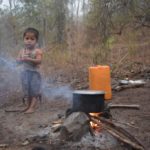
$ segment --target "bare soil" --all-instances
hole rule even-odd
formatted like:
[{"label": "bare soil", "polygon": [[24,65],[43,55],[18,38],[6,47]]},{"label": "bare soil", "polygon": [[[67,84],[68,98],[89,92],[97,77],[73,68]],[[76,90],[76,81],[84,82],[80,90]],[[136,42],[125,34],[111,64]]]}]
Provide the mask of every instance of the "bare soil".
[{"label": "bare soil", "polygon": [[[22,104],[21,95],[19,90],[15,92],[11,92],[7,91],[5,95],[6,89],[1,87],[0,92],[1,97],[0,98],[0,144],[8,144],[8,147],[4,148],[0,148],[0,149],[11,150],[31,150],[33,146],[41,145],[45,147],[50,150],[53,149],[69,149],[83,149],[83,147],[68,147],[64,144],[58,142],[52,143],[49,141],[46,143],[42,144],[39,142],[34,142],[28,145],[24,146],[23,147],[22,143],[26,138],[38,132],[42,126],[46,126],[51,125],[52,121],[57,120],[59,114],[65,114],[66,109],[71,106],[71,99],[69,101],[64,98],[60,97],[51,98],[51,97],[47,98],[43,98],[42,104],[39,103],[35,113],[31,114],[26,114],[18,112],[5,112],[6,109],[21,109],[25,107]],[[133,127],[123,124],[121,125],[131,133],[144,145],[146,150],[150,150],[150,111],[149,113],[150,105],[150,80],[146,79],[146,84],[144,87],[136,88],[131,88],[118,92],[113,92],[113,97],[110,102],[114,104],[119,104],[117,103],[126,104],[140,104],[140,110],[128,109],[112,109],[111,112],[113,118],[119,121],[131,124]],[[142,75],[137,73],[136,78],[145,78],[142,73]]]}]

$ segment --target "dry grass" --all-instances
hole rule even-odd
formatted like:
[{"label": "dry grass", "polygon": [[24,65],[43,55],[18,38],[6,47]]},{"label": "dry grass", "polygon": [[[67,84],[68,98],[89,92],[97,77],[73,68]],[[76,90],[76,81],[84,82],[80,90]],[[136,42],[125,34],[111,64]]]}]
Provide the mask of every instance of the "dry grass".
[{"label": "dry grass", "polygon": [[[70,74],[82,72],[87,73],[88,71],[88,67],[96,64],[105,65],[109,65],[111,66],[112,74],[116,76],[127,76],[131,73],[137,72],[149,66],[150,62],[150,52],[149,50],[150,46],[150,42],[149,37],[150,33],[148,29],[142,30],[144,29],[136,31],[134,30],[129,31],[125,31],[123,35],[121,36],[113,36],[113,37],[109,39],[108,45],[106,49],[103,49],[100,45],[98,46],[93,46],[89,48],[84,48],[82,43],[81,45],[82,40],[79,43],[79,39],[75,41],[76,45],[77,46],[74,46],[72,50],[68,49],[66,45],[59,45],[51,46],[52,48],[47,47],[47,50],[44,55],[43,69],[46,74],[55,74],[61,70],[61,73],[64,73],[68,75]],[[80,38],[79,35],[78,38]]]}]

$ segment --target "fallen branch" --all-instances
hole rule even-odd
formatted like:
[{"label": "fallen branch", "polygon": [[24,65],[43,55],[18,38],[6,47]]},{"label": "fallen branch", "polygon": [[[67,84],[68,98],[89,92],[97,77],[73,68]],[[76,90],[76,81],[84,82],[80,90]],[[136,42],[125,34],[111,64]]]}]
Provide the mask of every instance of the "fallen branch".
[{"label": "fallen branch", "polygon": [[0,148],[6,148],[10,145],[7,144],[0,144]]},{"label": "fallen branch", "polygon": [[113,122],[104,118],[100,117],[101,122],[105,123],[105,125],[108,124],[114,128],[118,131],[122,133],[129,138],[133,140],[135,141],[133,142],[135,142],[142,146],[143,147],[144,147],[143,144],[132,135],[127,131],[123,128],[114,124]]},{"label": "fallen branch", "polygon": [[144,86],[143,82],[142,84],[133,84],[123,85],[119,85],[115,87],[113,87],[114,92],[115,91],[119,91],[118,92],[128,88],[136,88],[143,87]]},{"label": "fallen branch", "polygon": [[112,121],[104,119],[105,118],[97,117],[97,119],[96,119],[92,117],[91,116],[91,120],[95,122],[99,125],[102,124],[97,120],[100,120],[103,124],[103,128],[105,129],[111,134],[121,141],[127,144],[128,144],[134,148],[138,150],[144,150],[144,146],[133,136],[124,129],[119,126],[116,126]]},{"label": "fallen branch", "polygon": [[60,131],[60,130],[62,126],[62,124],[55,124],[51,127],[53,131],[54,132],[56,132]]},{"label": "fallen branch", "polygon": [[131,105],[125,104],[112,104],[107,107],[112,108],[129,108],[136,109],[140,109],[140,106],[135,104]]},{"label": "fallen branch", "polygon": [[63,122],[60,118],[59,120],[53,121],[52,124],[62,124]]},{"label": "fallen branch", "polygon": [[5,110],[5,112],[23,112],[25,110]]},{"label": "fallen branch", "polygon": [[131,123],[121,122],[115,119],[112,120],[115,121],[120,124],[125,125],[126,125],[133,128],[137,129],[139,128],[135,126],[130,124]]},{"label": "fallen branch", "polygon": [[129,53],[126,53],[118,62],[114,70],[112,71],[115,72],[120,68],[121,64],[123,64],[123,62],[126,58],[127,56],[128,58]]},{"label": "fallen branch", "polygon": [[122,137],[118,134],[113,131],[107,127],[104,127],[108,132],[122,142],[127,144],[136,149],[137,150],[143,150],[145,149],[141,146],[135,143],[130,140],[126,139]]}]

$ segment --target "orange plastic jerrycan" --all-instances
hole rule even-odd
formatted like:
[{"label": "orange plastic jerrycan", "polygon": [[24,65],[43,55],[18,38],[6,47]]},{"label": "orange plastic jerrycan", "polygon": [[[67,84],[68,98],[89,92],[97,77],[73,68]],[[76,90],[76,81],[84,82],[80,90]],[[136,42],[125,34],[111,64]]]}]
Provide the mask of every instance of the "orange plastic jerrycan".
[{"label": "orange plastic jerrycan", "polygon": [[108,66],[97,66],[93,67],[89,67],[89,86],[90,90],[97,90],[104,91],[105,93],[105,100],[110,100],[112,98],[111,83],[110,71],[110,67]]}]

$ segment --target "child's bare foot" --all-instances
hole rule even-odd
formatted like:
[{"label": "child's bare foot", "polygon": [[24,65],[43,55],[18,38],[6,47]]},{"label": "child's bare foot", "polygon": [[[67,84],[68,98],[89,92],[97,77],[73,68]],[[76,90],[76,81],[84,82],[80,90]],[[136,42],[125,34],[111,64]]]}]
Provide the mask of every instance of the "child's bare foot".
[{"label": "child's bare foot", "polygon": [[29,109],[28,109],[23,113],[28,114],[34,113],[35,110],[31,108]]},{"label": "child's bare foot", "polygon": [[28,108],[23,109],[21,112],[25,112],[30,108],[26,107]]},{"label": "child's bare foot", "polygon": [[22,104],[24,103],[20,104],[16,107],[25,107],[26,105],[27,104]]},{"label": "child's bare foot", "polygon": [[34,113],[37,101],[36,98],[32,98],[31,102],[29,104],[28,109],[23,113],[27,114]]}]

